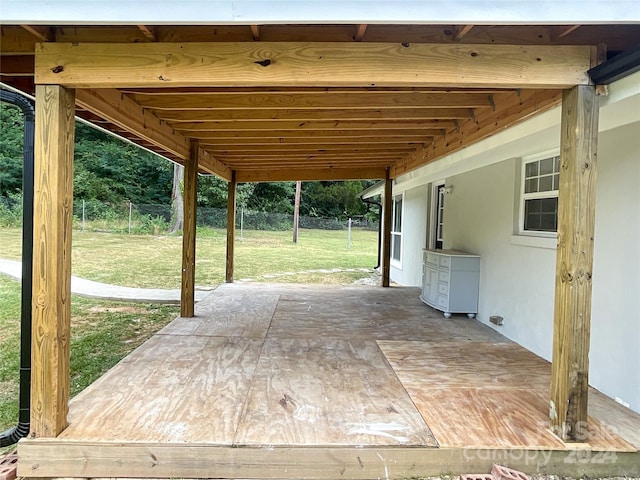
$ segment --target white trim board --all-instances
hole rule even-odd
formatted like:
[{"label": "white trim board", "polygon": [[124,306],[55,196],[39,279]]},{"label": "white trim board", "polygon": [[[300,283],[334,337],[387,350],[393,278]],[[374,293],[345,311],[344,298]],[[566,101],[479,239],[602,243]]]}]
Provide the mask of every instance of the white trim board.
[{"label": "white trim board", "polygon": [[160,4],[155,0],[29,0],[0,0],[3,24],[55,24],[59,25],[82,24],[88,25],[147,24],[157,25],[236,24],[338,24],[343,23],[400,24],[473,24],[477,25],[588,24],[628,24],[640,22],[640,2],[633,0],[457,0],[453,9],[451,0],[200,0],[165,1]]}]

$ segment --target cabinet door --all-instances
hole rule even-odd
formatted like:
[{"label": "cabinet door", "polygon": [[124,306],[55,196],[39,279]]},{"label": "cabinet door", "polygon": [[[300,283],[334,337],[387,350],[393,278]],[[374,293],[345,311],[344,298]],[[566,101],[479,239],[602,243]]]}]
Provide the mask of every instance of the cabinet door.
[{"label": "cabinet door", "polygon": [[427,268],[428,282],[427,280],[428,287],[428,291],[426,292],[427,296],[426,295],[427,300],[435,305],[437,301],[438,293],[438,270],[431,268]]}]

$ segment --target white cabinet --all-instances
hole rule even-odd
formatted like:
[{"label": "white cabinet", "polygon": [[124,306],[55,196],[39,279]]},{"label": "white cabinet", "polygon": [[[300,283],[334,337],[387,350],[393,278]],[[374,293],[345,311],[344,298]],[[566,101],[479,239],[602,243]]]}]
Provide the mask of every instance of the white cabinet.
[{"label": "white cabinet", "polygon": [[452,313],[465,313],[472,319],[477,312],[479,285],[480,256],[452,250],[423,250],[423,280],[421,300],[436,309],[443,311],[446,318],[450,317]]}]

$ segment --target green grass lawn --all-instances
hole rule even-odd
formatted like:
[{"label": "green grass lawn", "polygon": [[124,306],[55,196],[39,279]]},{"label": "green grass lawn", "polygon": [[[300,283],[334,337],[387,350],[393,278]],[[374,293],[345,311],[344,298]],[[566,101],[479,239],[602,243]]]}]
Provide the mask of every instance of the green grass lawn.
[{"label": "green grass lawn", "polygon": [[[261,275],[290,272],[294,275],[280,277],[271,281],[315,283],[349,283],[368,274],[363,272],[299,274],[303,270],[342,268],[372,268],[377,262],[377,233],[353,229],[350,252],[346,251],[347,231],[300,230],[298,245],[292,243],[290,232],[244,231],[243,240],[236,242],[236,279],[251,278],[257,281],[267,281]],[[85,388],[127,354],[178,315],[179,307],[123,303],[88,299],[72,296],[71,389],[72,396]],[[74,231],[72,254],[73,274],[91,280],[127,286],[157,288],[179,288],[181,269],[181,237],[171,236],[159,237],[96,233]],[[20,314],[20,283],[0,274],[0,432],[16,424],[18,409],[19,330]],[[226,238],[225,231],[203,229],[198,232],[197,247],[196,284],[200,286],[216,286],[224,280]],[[19,260],[21,256],[21,233],[20,229],[2,228],[0,232],[0,257]]]},{"label": "green grass lawn", "polygon": [[[242,240],[236,240],[235,279],[250,278],[257,281],[264,281],[263,274],[291,272],[295,273],[304,270],[339,268],[371,268],[377,264],[377,232],[353,229],[350,252],[346,251],[347,231],[301,230],[298,244],[292,244],[291,232],[245,231]],[[125,286],[156,288],[179,288],[181,271],[181,236],[143,236],[84,232],[74,231],[72,254],[73,274],[91,280]],[[196,285],[201,286],[214,286],[224,281],[226,238],[225,231],[206,228],[198,231],[196,258]],[[279,277],[277,281],[312,283],[324,282],[337,283],[349,283],[368,274],[361,272],[347,272],[339,274],[308,274]],[[0,234],[0,258],[20,259],[20,231],[16,229],[1,229]]]}]

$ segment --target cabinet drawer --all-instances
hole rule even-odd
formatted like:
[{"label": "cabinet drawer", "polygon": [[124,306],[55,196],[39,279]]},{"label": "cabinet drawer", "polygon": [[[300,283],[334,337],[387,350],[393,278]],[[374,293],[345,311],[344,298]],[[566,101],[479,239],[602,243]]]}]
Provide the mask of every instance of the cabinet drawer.
[{"label": "cabinet drawer", "polygon": [[439,281],[444,282],[449,282],[449,278],[450,276],[448,271],[440,271],[439,274]]},{"label": "cabinet drawer", "polygon": [[438,306],[444,308],[445,310],[448,309],[449,302],[448,300],[448,296],[440,295],[439,294],[437,301]]},{"label": "cabinet drawer", "polygon": [[433,265],[437,266],[439,263],[439,255],[429,252],[425,252],[424,255],[424,262]]},{"label": "cabinet drawer", "polygon": [[451,259],[449,256],[440,256],[439,263],[440,266],[445,267],[450,267]]},{"label": "cabinet drawer", "polygon": [[438,284],[438,290],[439,294],[448,295],[449,291],[449,284],[447,283],[442,283],[442,282]]}]

